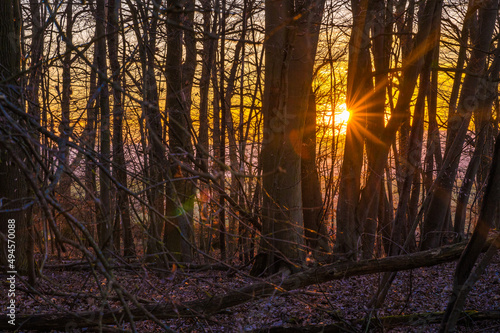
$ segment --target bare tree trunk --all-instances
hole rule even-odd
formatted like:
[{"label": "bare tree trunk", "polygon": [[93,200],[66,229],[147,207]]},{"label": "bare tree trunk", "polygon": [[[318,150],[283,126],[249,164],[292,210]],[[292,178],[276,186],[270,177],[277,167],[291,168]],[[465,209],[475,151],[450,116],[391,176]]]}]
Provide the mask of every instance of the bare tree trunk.
[{"label": "bare tree trunk", "polygon": [[[155,71],[156,38],[158,23],[159,2],[154,0],[152,10],[144,7],[144,3],[140,5],[140,13],[145,16],[140,18],[143,22],[143,34],[140,33],[137,12],[131,12],[134,16],[136,29],[135,33],[137,37],[141,42],[139,51],[142,65],[143,77],[143,97],[142,108],[146,120],[147,136],[149,148],[148,164],[145,170],[146,176],[150,181],[147,193],[148,200],[150,204],[149,212],[149,220],[147,244],[147,249],[148,261],[160,261],[160,257],[159,253],[163,252],[161,234],[164,223],[163,219],[165,214],[165,187],[163,183],[165,179],[165,173],[164,169],[168,166],[162,134],[162,128],[161,117],[159,106],[159,101]],[[150,11],[152,11],[152,16],[148,16]]]},{"label": "bare tree trunk", "polygon": [[209,153],[208,116],[210,83],[211,71],[213,64],[214,54],[215,48],[213,44],[214,40],[210,38],[211,8],[210,0],[202,0],[201,2],[203,10],[203,38],[202,61],[202,69],[200,81],[200,98],[199,121],[199,131],[198,138],[197,155],[202,171],[208,172],[208,151]]},{"label": "bare tree trunk", "polygon": [[[246,28],[242,30],[239,40],[235,47],[233,59],[234,59],[229,72],[229,77],[225,80],[225,59],[223,53],[225,53],[225,15],[221,19],[221,33],[222,37],[221,54],[220,86],[225,88],[220,90],[219,94],[221,101],[221,114],[224,113],[224,116],[221,115],[221,131],[227,132],[229,158],[231,169],[236,172],[239,168],[238,157],[237,158],[238,148],[238,144],[236,140],[236,129],[231,111],[233,107],[232,100],[235,93],[237,75],[239,67],[243,68],[243,61],[241,55],[244,51],[245,44]],[[222,239],[227,240],[227,251],[231,256],[234,254],[237,243],[237,237],[233,236],[237,234],[237,225],[235,216],[230,216],[228,220],[229,224],[228,234],[224,237],[221,236],[221,245]],[[233,202],[237,202],[240,185],[240,180],[237,173],[233,172],[231,175],[230,196]],[[221,133],[220,142],[220,151],[226,150],[225,138],[227,137]],[[253,1],[245,5],[245,13],[252,10],[253,6]],[[248,16],[244,14],[242,26],[246,27]],[[225,161],[225,154],[222,154],[220,159]],[[220,207],[224,206],[221,200]],[[243,138],[242,129],[240,132]],[[226,213],[221,210],[221,214]]]},{"label": "bare tree trunk", "polygon": [[[440,169],[442,165],[442,160],[441,143],[438,125],[437,122],[437,110],[438,88],[438,71],[434,69],[431,73],[431,78],[428,100],[428,125],[426,149],[426,154],[424,161],[423,174],[422,174],[424,193],[427,193],[430,189],[432,185],[434,177],[434,169]],[[439,59],[439,45],[436,45],[433,57],[433,63],[436,63]]]},{"label": "bare tree trunk", "polygon": [[[213,99],[212,103],[213,109],[213,125],[212,138],[213,154],[214,158],[212,163],[214,168],[217,172],[221,172],[221,164],[218,163],[222,154],[220,140],[221,142],[221,129],[220,106],[220,98],[219,83],[217,80],[217,67],[214,61],[211,78],[213,90]],[[212,208],[214,220],[218,222],[219,236],[218,242],[221,253],[225,252],[225,234],[220,232],[220,229],[225,227],[220,225],[220,220],[219,210],[224,208],[219,206],[220,201],[219,194],[214,195],[210,205]],[[215,0],[215,11],[217,14],[220,10],[220,0]],[[224,186],[221,187],[221,182],[219,179],[219,184],[215,185],[220,188],[219,192],[224,190]],[[214,20],[214,32],[216,31],[216,23]],[[211,242],[211,234],[210,236],[209,242]],[[219,214],[217,218],[214,217]],[[218,18],[218,15],[214,16]],[[221,251],[223,247],[224,251]],[[220,24],[217,24],[220,27]]]},{"label": "bare tree trunk", "polygon": [[304,134],[301,156],[301,168],[302,198],[304,225],[304,230],[306,243],[309,247],[308,251],[312,251],[314,256],[319,258],[323,257],[330,252],[330,248],[324,213],[322,196],[316,162],[316,100],[314,92],[312,90],[309,95],[309,102],[305,121]]},{"label": "bare tree trunk", "polygon": [[[69,140],[71,128],[70,120],[71,116],[70,111],[71,94],[72,90],[71,85],[71,70],[73,53],[71,50],[71,45],[73,42],[73,0],[69,0],[66,4],[65,14],[66,16],[66,32],[65,30],[66,44],[65,53],[62,62],[62,83],[61,106],[61,120],[59,128],[62,140]],[[62,174],[58,191],[61,193],[63,202],[71,199],[71,178],[69,175],[69,149],[67,145],[61,153],[65,170]],[[67,225],[63,225],[62,229],[65,236],[68,237],[72,237],[72,229]],[[57,85],[57,90],[60,91],[60,90]]]},{"label": "bare tree trunk", "polygon": [[[209,102],[210,80],[212,73],[213,64],[215,57],[215,40],[210,38],[211,26],[211,0],[202,0],[201,3],[203,10],[203,31],[204,35],[202,56],[203,54],[202,69],[200,83],[199,135],[198,134],[197,157],[201,171],[205,172],[209,172],[209,120],[208,116]],[[203,252],[209,253],[208,239],[210,235],[210,225],[209,194],[210,188],[201,182],[199,183],[200,197],[200,239],[199,244]],[[214,16],[214,25],[216,26],[217,19]]]},{"label": "bare tree trunk", "polygon": [[[97,114],[98,114],[96,98],[97,84],[97,73],[95,69],[97,62],[97,54],[94,52],[93,68],[90,68],[89,89],[88,99],[86,107],[86,112],[87,120],[85,126],[83,138],[83,143],[90,154],[95,155],[96,138],[97,130]],[[97,192],[96,177],[97,170],[93,160],[90,156],[86,155],[85,158],[85,168],[84,183],[87,190],[85,193],[85,200],[88,205],[92,201]],[[89,206],[84,217],[86,221],[86,226],[93,237],[95,237],[95,230],[93,221],[97,220],[95,212],[99,210],[96,204],[96,211]]]},{"label": "bare tree trunk", "polygon": [[109,94],[107,81],[107,61],[105,32],[105,22],[106,20],[104,0],[96,0],[96,34],[98,39],[96,43],[96,48],[98,75],[98,82],[99,98],[98,103],[100,111],[100,149],[99,162],[101,166],[99,174],[100,196],[100,207],[97,226],[98,232],[99,245],[102,250],[112,251],[113,247],[113,233],[111,213],[111,182],[104,169],[110,171],[110,150],[111,146],[110,133],[110,119]]},{"label": "bare tree trunk", "polygon": [[[194,3],[189,1],[184,8],[184,1],[170,0],[167,5],[172,9],[168,14],[168,19],[174,23],[167,26],[167,41],[168,45],[166,63],[167,89],[166,106],[167,104],[170,154],[170,173],[171,181],[168,185],[169,194],[168,199],[168,215],[171,221],[167,221],[165,228],[165,244],[171,256],[177,260],[188,262],[192,260],[194,239],[192,222],[194,202],[194,183],[188,179],[182,166],[188,165],[193,152],[190,133],[191,123],[190,113],[191,97],[191,88],[195,65],[195,51],[190,47],[195,39],[190,35],[184,36],[186,44],[186,62],[182,64],[183,44],[183,30],[179,26],[188,22],[192,22],[192,17],[184,21],[182,15],[192,15]],[[185,83],[189,84],[186,88]]]},{"label": "bare tree trunk", "polygon": [[368,1],[357,2],[352,0],[353,27],[349,44],[349,55],[346,102],[347,108],[351,114],[347,127],[343,164],[341,169],[339,193],[337,212],[337,230],[335,247],[334,252],[342,253],[351,258],[356,258],[358,254],[358,241],[361,235],[362,227],[356,219],[356,212],[360,191],[360,182],[363,159],[363,151],[366,122],[368,97],[373,90],[373,85],[371,79],[371,62],[369,50],[369,23],[371,19],[368,12]]},{"label": "bare tree trunk", "polygon": [[[401,46],[402,60],[403,64],[414,49],[414,45],[412,37],[415,14],[415,8],[419,7],[418,13],[423,13],[423,7],[426,3],[422,1],[415,4],[416,0],[410,0],[407,9],[404,8],[407,1],[401,1],[397,9],[396,17],[398,18],[396,21],[397,32],[401,34],[400,40]],[[397,188],[397,193],[398,195],[402,194],[404,179],[408,172],[407,158],[409,150],[410,122],[410,110],[408,109],[408,114],[402,122],[399,130],[399,134],[396,139],[397,143],[398,152],[395,156],[395,169]],[[407,79],[402,75],[401,80]]]},{"label": "bare tree trunk", "polygon": [[[219,57],[220,66],[219,71],[219,83],[218,92],[220,105],[219,114],[220,127],[219,152],[220,174],[219,185],[221,190],[225,192],[226,144],[226,135],[227,119],[226,114],[231,111],[227,109],[226,97],[227,98],[225,90],[225,65],[226,19],[226,0],[221,0],[220,19],[221,32],[220,36],[221,41]],[[219,195],[219,238],[221,259],[226,261],[226,251],[226,211],[224,205],[225,200],[223,195]]]},{"label": "bare tree trunk", "polygon": [[42,71],[42,67],[43,43],[44,39],[42,25],[41,9],[42,7],[38,0],[30,0],[30,10],[32,17],[32,29],[31,52],[31,67],[29,80],[27,89],[28,101],[28,113],[37,118],[39,122],[41,116],[39,98],[39,93]]},{"label": "bare tree trunk", "polygon": [[[156,49],[156,38],[158,22],[159,3],[155,0],[152,9],[146,8],[142,2],[137,2],[138,6],[134,5],[130,0],[126,0],[131,12],[135,36],[139,42],[138,52],[143,76],[142,87],[142,115],[139,124],[143,149],[150,152],[144,155],[144,165],[143,170],[147,188],[145,193],[149,206],[147,212],[142,212],[149,217],[149,224],[147,228],[146,252],[147,256],[146,260],[151,262],[165,260],[167,259],[159,254],[163,251],[161,233],[164,224],[165,206],[165,188],[164,184],[165,176],[164,168],[168,167],[168,162],[165,156],[165,150],[162,132],[162,126],[157,87],[157,83],[154,70]],[[143,128],[143,118],[146,122]],[[148,15],[152,10],[152,16]]]},{"label": "bare tree trunk", "polygon": [[[118,55],[118,48],[120,25],[118,18],[121,5],[119,0],[108,0],[107,41],[108,43],[110,68],[112,73],[111,78],[113,85],[112,93],[113,97],[113,161],[114,165],[113,172],[117,182],[127,188],[127,166],[125,161],[123,127],[123,121],[125,113],[122,104],[122,75]],[[128,197],[127,193],[122,189],[118,188],[117,190],[115,222],[113,239],[115,249],[119,254],[121,234],[123,234],[124,254],[125,257],[131,257],[135,256],[135,248],[132,230],[131,220]]]},{"label": "bare tree trunk", "polygon": [[[23,139],[21,133],[17,133],[18,129],[22,129],[22,123],[15,121],[16,117],[2,105],[0,121],[0,176],[2,180],[0,184],[0,234],[0,263],[8,267],[8,271],[16,271],[22,275],[29,275],[33,281],[33,247],[28,245],[34,241],[33,236],[31,209],[33,203],[29,197],[30,193],[26,177],[17,161],[23,163],[27,161],[29,157],[24,154],[30,149],[20,148],[30,144]],[[0,80],[4,82],[0,88],[4,98],[20,110],[24,110],[21,104],[21,89],[17,80],[20,74],[21,52],[21,19],[20,4],[18,0],[0,1]],[[13,234],[15,238],[13,239],[7,234]],[[14,256],[15,260],[11,259],[10,253]]]},{"label": "bare tree trunk", "polygon": [[[266,34],[265,55],[266,67],[263,107],[264,123],[264,141],[260,158],[263,166],[263,187],[264,191],[263,206],[263,231],[261,241],[260,255],[253,266],[253,274],[279,270],[285,266],[292,267],[292,263],[301,261],[305,254],[302,247],[303,241],[303,227],[300,155],[302,148],[304,126],[312,78],[313,69],[319,33],[319,24],[323,13],[324,1],[320,0],[309,3],[302,3],[295,8],[293,2],[288,0],[280,1],[273,0],[266,2]],[[296,20],[291,20],[297,13],[301,13]]]},{"label": "bare tree trunk", "polygon": [[[378,227],[377,232],[381,240],[381,244],[378,244],[384,247],[383,248],[385,255],[389,253],[391,243],[392,223],[394,215],[393,211],[395,211],[391,205],[392,204],[389,200],[385,186],[381,186],[380,193],[380,199],[378,218]],[[382,183],[382,185],[384,181],[384,177]]]},{"label": "bare tree trunk", "polygon": [[[367,122],[367,132],[366,143],[368,159],[368,169],[371,169],[375,159],[374,153],[376,149],[378,139],[381,135],[384,127],[384,123],[385,103],[388,80],[387,72],[389,67],[391,46],[390,32],[393,30],[390,21],[386,15],[392,16],[391,8],[387,8],[390,4],[386,5],[384,1],[378,0],[373,3],[372,13],[373,23],[371,28],[372,38],[372,43],[373,61],[376,73],[375,76],[375,84],[371,99],[371,105],[368,109],[366,118]],[[377,220],[380,204],[380,189],[374,193],[374,202],[366,220],[364,221],[362,237],[362,255],[364,259],[369,259],[373,257],[377,228]],[[379,188],[384,180],[380,179]]]},{"label": "bare tree trunk", "polygon": [[[26,92],[28,104],[27,105],[27,113],[36,119],[38,124],[40,124],[41,118],[40,98],[39,93],[42,75],[42,61],[44,42],[44,38],[42,26],[42,16],[41,11],[42,7],[38,0],[30,0],[30,12],[32,16],[31,22],[32,26],[31,51],[31,65]],[[35,282],[35,275],[34,260],[28,260],[28,267],[29,281],[33,286]],[[35,144],[33,149],[37,154],[41,154],[43,150],[38,147],[40,143],[40,135],[34,132],[33,136]],[[28,244],[28,256],[34,255],[34,246],[36,241],[41,241],[41,238],[33,239]],[[35,232],[32,219],[29,219],[28,232],[35,236]],[[36,167],[35,173],[43,173],[43,168]],[[42,248],[41,243],[39,248]]]},{"label": "bare tree trunk", "polygon": [[[239,164],[238,166],[240,174],[245,171],[246,149],[247,138],[244,131],[245,107],[245,87],[244,89],[245,77],[246,51],[244,47],[240,58],[241,65],[240,74],[240,85],[239,100],[240,104],[239,109],[239,122],[238,127],[239,143],[238,147],[239,157]],[[237,249],[239,258],[241,262],[248,263],[250,255],[249,250],[249,229],[241,219],[239,218],[237,228]],[[252,13],[253,2],[249,3],[246,1],[243,2],[242,29],[242,37],[243,41],[247,35],[248,24],[247,20]],[[239,206],[245,207],[245,193],[250,190],[251,182],[242,182],[235,177],[235,181],[238,181],[241,185],[237,192]]]}]

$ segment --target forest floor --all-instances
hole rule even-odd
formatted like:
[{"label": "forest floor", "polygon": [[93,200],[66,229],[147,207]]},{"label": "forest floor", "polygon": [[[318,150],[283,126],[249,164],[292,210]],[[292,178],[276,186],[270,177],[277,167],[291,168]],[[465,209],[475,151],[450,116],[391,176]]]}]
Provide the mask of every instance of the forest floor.
[{"label": "forest floor", "polygon": [[[207,318],[181,318],[164,321],[172,330],[182,332],[248,332],[270,326],[294,327],[308,325],[322,325],[338,323],[339,318],[348,322],[363,318],[368,312],[366,306],[375,291],[382,274],[372,274],[314,285],[281,295],[253,301],[224,310]],[[117,270],[115,274],[119,282],[142,303],[157,302],[176,304],[226,292],[259,281],[248,276],[248,269],[223,271],[198,271],[184,272],[179,268],[172,272],[147,269],[143,266],[136,266],[135,270]],[[44,270],[44,278],[39,280],[37,287],[39,294],[27,293],[24,285],[20,282],[16,297],[19,314],[37,314],[53,312],[77,312],[102,309],[108,307],[117,308],[121,305],[112,292],[108,294],[106,306],[99,294],[108,290],[105,279],[86,270],[64,270],[51,268]],[[389,292],[383,309],[379,312],[378,316],[397,315],[443,311],[449,299],[456,262],[441,265],[399,272]],[[500,252],[495,257],[468,297],[465,310],[500,310]],[[489,321],[458,328],[462,332],[500,332],[500,321]],[[425,325],[418,327],[399,328],[390,332],[436,332],[439,325]],[[138,332],[162,332],[161,328],[152,321],[136,322]],[[0,297],[0,308],[5,309],[7,305],[7,297]],[[68,264],[68,261],[51,260],[50,264]],[[90,332],[94,330],[80,330]]]}]

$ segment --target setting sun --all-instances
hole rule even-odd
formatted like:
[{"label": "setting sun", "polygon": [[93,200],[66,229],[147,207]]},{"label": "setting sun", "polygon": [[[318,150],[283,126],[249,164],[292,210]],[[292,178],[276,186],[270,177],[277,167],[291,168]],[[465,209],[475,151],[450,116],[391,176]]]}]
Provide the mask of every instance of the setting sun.
[{"label": "setting sun", "polygon": [[340,134],[345,134],[348,122],[350,118],[350,112],[348,111],[345,103],[340,103],[335,106],[333,111],[329,103],[321,106],[325,108],[324,114],[323,112],[321,118],[323,119],[319,120],[322,125],[326,127],[326,134],[330,136]]},{"label": "setting sun", "polygon": [[349,120],[350,116],[350,112],[348,111],[345,103],[343,103],[338,106],[336,111],[335,112],[335,123],[338,124],[347,124],[347,123]]}]

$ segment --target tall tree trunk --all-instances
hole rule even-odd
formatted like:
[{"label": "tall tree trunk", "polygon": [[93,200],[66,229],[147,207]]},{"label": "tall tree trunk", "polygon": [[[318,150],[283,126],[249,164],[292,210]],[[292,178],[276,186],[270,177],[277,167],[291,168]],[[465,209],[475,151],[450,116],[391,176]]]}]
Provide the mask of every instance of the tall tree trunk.
[{"label": "tall tree trunk", "polygon": [[[213,90],[213,99],[212,103],[213,109],[213,120],[212,143],[214,160],[213,158],[213,167],[218,172],[223,172],[219,161],[222,154],[220,140],[221,142],[221,129],[220,106],[220,98],[219,83],[217,80],[217,67],[214,61],[211,78]],[[221,200],[219,197],[224,189],[220,184],[221,182],[219,179],[219,184],[215,185],[219,187],[219,193],[214,193],[213,198],[211,201],[212,211],[214,211],[214,216],[219,215],[216,220],[218,219],[219,239],[219,248],[221,248],[221,253],[225,251],[225,233],[220,231],[220,229],[225,227],[220,225],[220,220],[219,209],[223,209],[219,205]],[[220,11],[220,0],[215,0],[215,11],[216,13]],[[219,27],[217,31],[214,22],[214,27],[213,31],[220,33],[220,24],[217,24]],[[209,243],[211,240],[211,234],[210,236]],[[218,18],[218,15],[214,16]]]},{"label": "tall tree trunk", "polygon": [[[437,169],[441,168],[442,164],[441,142],[437,120],[438,82],[438,70],[432,70],[431,74],[431,78],[428,100],[428,126],[426,148],[426,155],[424,159],[424,172],[422,176],[425,193],[429,191],[432,185],[434,177],[434,165],[436,165]],[[436,45],[433,56],[433,63],[437,63],[439,60],[439,45]]]},{"label": "tall tree trunk", "polygon": [[420,164],[422,148],[422,140],[424,116],[425,104],[425,99],[429,88],[430,72],[430,68],[433,50],[431,50],[426,56],[424,67],[420,76],[420,85],[414,112],[412,123],[411,133],[409,139],[408,155],[404,158],[407,162],[406,171],[399,195],[399,200],[394,223],[393,224],[391,240],[392,245],[388,255],[394,256],[399,254],[402,246],[408,233],[407,227],[408,223],[409,208],[410,199],[415,178],[418,172]]},{"label": "tall tree trunk", "polygon": [[[220,18],[221,34],[221,40],[219,60],[220,65],[219,72],[219,87],[217,92],[219,96],[220,106],[219,112],[220,129],[219,150],[220,175],[219,184],[221,191],[225,192],[226,152],[226,142],[227,114],[231,109],[227,110],[227,106],[226,99],[230,98],[226,96],[225,85],[225,65],[226,21],[226,0],[221,0]],[[219,195],[219,238],[221,259],[226,261],[226,217],[224,205],[225,200],[223,195]]]},{"label": "tall tree trunk", "polygon": [[252,274],[260,274],[267,270],[272,272],[301,261],[305,254],[303,248],[303,225],[300,156],[302,149],[302,141],[315,57],[319,33],[319,26],[323,12],[324,0],[309,2],[301,2],[296,8],[291,0],[267,0],[266,5],[266,33],[265,54],[266,68],[263,105],[264,125],[264,141],[260,158],[263,166],[263,229],[261,241],[260,255],[254,265]]},{"label": "tall tree trunk", "polygon": [[208,117],[210,84],[211,72],[215,55],[215,50],[214,39],[210,38],[211,28],[211,7],[210,0],[202,0],[201,2],[203,10],[203,35],[204,33],[202,54],[203,56],[201,77],[199,85],[200,87],[200,98],[199,121],[199,130],[197,151],[197,155],[202,171],[208,172],[209,141],[208,128],[209,122]]},{"label": "tall tree trunk", "polygon": [[41,113],[40,110],[39,93],[42,71],[42,67],[43,43],[44,39],[42,26],[41,5],[38,0],[30,0],[30,10],[32,17],[31,23],[32,23],[31,57],[31,66],[27,90],[28,100],[28,113],[33,116],[40,122]]},{"label": "tall tree trunk", "polygon": [[[215,45],[216,41],[210,37],[211,27],[211,10],[212,8],[210,0],[202,0],[201,3],[203,10],[203,33],[204,35],[202,52],[203,56],[201,77],[199,85],[200,87],[199,127],[197,151],[197,157],[198,163],[202,172],[209,172],[209,120],[208,116],[209,102],[210,80],[212,73],[213,64],[215,57]],[[200,239],[199,244],[203,252],[209,253],[208,240],[210,233],[210,225],[209,194],[210,188],[200,181],[199,185],[200,195]],[[213,20],[215,25],[217,21],[215,16]]]},{"label": "tall tree trunk", "polygon": [[[371,26],[373,59],[375,71],[375,84],[371,100],[371,106],[367,109],[368,113],[366,117],[367,125],[366,145],[368,158],[368,169],[371,169],[376,157],[372,153],[376,151],[377,142],[382,133],[384,126],[385,103],[388,80],[387,72],[389,67],[391,46],[391,39],[387,37],[392,29],[390,21],[386,16],[390,14],[391,8],[387,8],[384,1],[378,0],[373,3],[372,13],[373,23]],[[374,202],[372,209],[364,223],[362,237],[362,255],[364,259],[371,259],[373,255],[377,229],[377,220],[380,202],[380,189],[374,193]],[[383,179],[380,179],[379,188],[382,183]]]},{"label": "tall tree trunk", "polygon": [[[245,78],[246,51],[244,47],[240,58],[241,66],[240,72],[239,111],[239,122],[238,127],[239,143],[238,147],[239,157],[239,164],[238,168],[240,173],[245,172],[246,150],[247,138],[244,131],[245,107],[245,87],[244,87],[246,76]],[[237,223],[238,253],[240,261],[245,263],[249,262],[250,257],[249,248],[249,229],[240,218]],[[253,2],[249,3],[245,1],[243,2],[242,25],[242,39],[244,40],[248,34],[248,19],[252,13]],[[241,184],[237,194],[238,198],[237,199],[240,206],[245,208],[245,193],[250,190],[251,182],[245,182],[241,183],[234,174],[234,179],[237,180]],[[251,115],[251,110],[249,115]]]},{"label": "tall tree trunk", "polygon": [[[139,51],[142,65],[143,78],[143,97],[142,108],[146,121],[147,135],[149,150],[148,163],[145,170],[146,176],[149,181],[147,195],[150,206],[148,211],[149,219],[147,246],[148,261],[158,261],[166,259],[159,255],[163,251],[161,233],[164,224],[165,206],[165,187],[163,183],[166,177],[166,173],[165,169],[168,168],[168,162],[165,155],[165,150],[162,132],[162,117],[159,107],[159,101],[155,69],[156,39],[158,24],[159,2],[155,0],[152,2],[153,8],[146,8],[142,2],[139,9],[140,10],[143,29],[142,37],[138,27],[135,32],[136,37],[141,40],[140,49]],[[137,12],[133,12],[135,22],[135,26],[139,27]],[[150,11],[152,11],[152,16],[148,16]]]},{"label": "tall tree trunk", "polygon": [[[97,130],[97,116],[98,112],[96,99],[97,83],[97,73],[95,69],[97,66],[97,54],[94,53],[93,65],[90,69],[89,88],[88,100],[86,107],[86,112],[87,120],[85,126],[83,138],[83,142],[87,150],[93,155],[95,155],[96,138]],[[87,155],[85,157],[85,168],[84,183],[87,190],[85,193],[85,200],[87,204],[90,204],[95,196],[97,191],[96,178],[96,165],[91,157]],[[88,207],[84,218],[87,222],[86,226],[92,236],[95,237],[94,223],[90,222],[96,220],[94,209]],[[96,207],[95,211],[99,211],[99,207]]]},{"label": "tall tree trunk", "polygon": [[[31,51],[31,65],[26,92],[27,98],[27,112],[36,119],[38,124],[40,124],[41,118],[40,95],[40,87],[42,76],[42,59],[43,55],[44,39],[42,24],[42,7],[38,0],[30,0],[30,12],[32,16],[31,22],[32,26]],[[35,284],[35,272],[33,260],[28,261],[29,280],[31,284]],[[40,143],[40,134],[36,133],[32,135],[36,144],[33,149],[37,154],[41,154],[42,150],[36,145]],[[28,251],[29,255],[34,254],[34,245],[36,240],[34,239],[27,245],[29,246]],[[33,227],[33,220],[30,218],[28,231],[34,235],[35,235]],[[35,173],[42,173],[43,169],[39,167],[36,167]],[[39,237],[38,241],[42,241]]]},{"label": "tall tree trunk", "polygon": [[170,9],[168,18],[172,24],[167,25],[167,54],[166,63],[167,89],[166,106],[167,104],[170,156],[170,177],[168,203],[168,210],[167,215],[171,218],[165,225],[165,245],[174,259],[188,262],[192,260],[194,239],[193,234],[194,185],[192,181],[186,178],[186,174],[182,167],[189,165],[190,158],[193,154],[190,132],[191,124],[190,112],[191,98],[191,88],[195,63],[195,54],[192,48],[193,39],[192,35],[184,35],[186,50],[186,63],[182,63],[183,45],[183,31],[180,26],[192,22],[192,17],[183,20],[183,15],[190,15],[193,10],[194,3],[189,1],[185,5],[183,1],[171,0],[167,2]]},{"label": "tall tree trunk", "polygon": [[110,129],[110,120],[109,93],[107,81],[107,62],[106,41],[105,36],[106,32],[105,25],[106,17],[104,0],[96,0],[96,34],[98,39],[96,43],[96,48],[98,75],[98,82],[99,98],[98,102],[100,113],[100,154],[99,160],[101,167],[99,171],[100,201],[100,207],[98,220],[97,224],[99,245],[102,250],[112,251],[113,245],[113,236],[111,204],[111,182],[105,171],[110,171],[110,150],[111,146]]},{"label": "tall tree trunk", "polygon": [[369,23],[371,19],[368,12],[368,1],[352,1],[353,28],[349,42],[349,53],[346,104],[351,116],[347,126],[343,164],[341,169],[339,193],[337,212],[337,228],[335,248],[335,252],[342,253],[351,258],[356,258],[358,253],[358,241],[361,235],[362,227],[356,219],[356,212],[360,191],[360,184],[363,154],[364,139],[369,98],[373,90],[373,84],[371,78],[371,62],[369,50]]},{"label": "tall tree trunk", "polygon": [[[401,34],[400,40],[401,46],[402,62],[404,63],[414,48],[414,41],[412,37],[415,15],[415,8],[419,7],[418,13],[422,15],[425,2],[423,1],[415,3],[415,0],[410,0],[407,9],[405,7],[407,1],[402,1],[398,4],[396,17],[398,18],[396,21],[397,32]],[[406,158],[408,156],[409,148],[410,124],[409,110],[407,110],[408,114],[403,121],[399,129],[399,134],[396,139],[397,143],[398,152],[395,156],[395,171],[398,196],[401,194],[405,176],[408,172],[408,168]],[[403,75],[400,80],[404,81],[406,79]]]},{"label": "tall tree trunk", "polygon": [[[165,256],[159,254],[163,252],[161,233],[164,224],[165,208],[165,188],[164,184],[165,176],[164,168],[168,167],[168,162],[165,156],[165,150],[162,132],[162,126],[155,72],[156,37],[158,22],[159,2],[154,0],[152,9],[146,8],[144,3],[138,1],[136,6],[130,0],[126,0],[132,15],[134,33],[139,43],[138,51],[143,79],[142,84],[142,100],[141,105],[142,113],[139,128],[141,135],[141,142],[144,150],[150,152],[144,156],[143,172],[146,180],[147,178],[145,194],[149,204],[147,212],[143,211],[149,218],[149,225],[147,225],[146,260],[152,262],[166,261]],[[152,10],[152,16],[148,15]]]},{"label": "tall tree trunk", "polygon": [[[226,135],[221,134],[220,143],[220,150],[224,150],[228,147],[230,166],[233,171],[237,171],[239,167],[237,154],[238,150],[238,144],[236,138],[236,130],[232,113],[229,111],[233,109],[232,99],[235,93],[237,76],[239,67],[243,68],[241,59],[241,55],[244,51],[246,30],[242,29],[240,37],[234,51],[234,60],[231,66],[227,80],[225,78],[225,59],[223,55],[225,52],[225,38],[222,36],[221,55],[220,86],[224,87],[219,94],[221,101],[221,113],[225,114],[220,118],[225,120],[221,124],[221,129],[227,133],[228,145],[225,144]],[[236,239],[237,227],[236,218],[233,216],[229,216],[229,226],[228,235],[221,237],[221,241],[227,239],[227,251],[230,255],[234,254],[236,243]],[[240,180],[237,172],[232,172],[231,176],[230,195],[232,202],[238,202],[238,194],[240,187]],[[221,19],[221,35],[225,36],[225,14]],[[250,2],[245,9],[251,11],[253,7],[253,2]],[[248,17],[244,15],[242,26],[246,26],[246,21]],[[225,161],[225,154],[221,154],[221,162]],[[225,211],[221,209],[221,214],[225,215]],[[222,184],[224,175],[222,173],[221,180]],[[219,206],[223,206],[222,201]]]},{"label": "tall tree trunk", "polygon": [[[71,85],[71,75],[72,57],[73,53],[71,49],[73,41],[73,0],[69,0],[66,4],[65,14],[66,16],[66,29],[65,33],[66,39],[66,44],[65,53],[62,62],[62,83],[61,106],[61,120],[59,129],[61,134],[61,138],[66,141],[69,139],[71,128],[71,117],[70,110],[71,94],[72,90]],[[65,146],[61,156],[65,171],[62,175],[59,187],[63,202],[70,199],[71,195],[71,178],[69,175],[69,148]],[[63,232],[66,237],[70,237],[73,234],[71,228],[67,225],[63,225]]]},{"label": "tall tree trunk", "polygon": [[330,250],[329,240],[326,225],[326,220],[324,215],[323,202],[316,162],[316,100],[314,92],[310,91],[308,106],[305,122],[303,142],[301,156],[301,168],[302,198],[304,225],[304,230],[306,243],[309,247],[308,251],[312,251],[314,256],[320,258],[325,256]]},{"label": "tall tree trunk", "polygon": [[[122,104],[122,75],[118,55],[118,48],[120,25],[118,18],[121,5],[119,0],[108,0],[107,38],[109,53],[109,58],[110,68],[112,73],[111,78],[113,85],[112,89],[113,99],[113,160],[114,165],[113,172],[116,181],[122,186],[127,187],[127,166],[125,161],[123,127],[123,121],[125,113]],[[135,256],[135,248],[127,193],[123,189],[119,188],[117,190],[115,223],[113,239],[115,250],[119,253],[120,247],[121,231],[123,235],[124,253],[124,257],[131,257]]]},{"label": "tall tree trunk", "polygon": [[[14,116],[2,106],[0,121],[0,217],[0,231],[2,235],[0,239],[0,263],[8,267],[8,271],[16,271],[22,275],[30,275],[30,280],[33,280],[33,247],[28,245],[34,241],[31,211],[32,204],[29,198],[30,192],[26,178],[28,175],[24,174],[21,168],[15,161],[26,163],[29,157],[24,154],[30,150],[26,147],[28,143],[22,139],[23,134],[17,133],[17,128],[22,128],[22,122],[17,122]],[[0,1],[0,79],[2,83],[0,91],[11,104],[22,111],[21,98],[20,76],[21,50],[21,17],[20,4],[18,0]],[[7,254],[13,254],[16,260],[12,261]],[[13,249],[12,244],[16,245],[14,252],[8,251]],[[13,234],[15,238],[11,238],[8,234]],[[16,158],[12,157],[16,153]]]}]

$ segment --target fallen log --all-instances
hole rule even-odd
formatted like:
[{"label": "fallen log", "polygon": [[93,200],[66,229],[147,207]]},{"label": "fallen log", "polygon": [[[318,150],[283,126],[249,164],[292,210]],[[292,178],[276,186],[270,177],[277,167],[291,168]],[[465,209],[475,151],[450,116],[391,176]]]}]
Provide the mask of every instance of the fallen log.
[{"label": "fallen log", "polygon": [[[466,242],[409,254],[379,259],[364,260],[357,262],[347,262],[335,263],[312,268],[283,278],[275,278],[269,281],[256,283],[221,295],[216,295],[199,300],[181,303],[144,304],[143,308],[130,308],[131,313],[135,321],[145,320],[149,319],[144,310],[148,311],[159,319],[167,319],[183,317],[208,316],[224,309],[245,303],[252,300],[282,294],[288,291],[320,283],[356,276],[393,271],[399,271],[432,266],[457,260],[466,246]],[[118,324],[128,319],[123,309],[101,311],[93,311],[74,313],[21,314],[16,315],[16,327],[9,326],[7,315],[0,315],[0,330],[28,329],[49,330],[65,330],[86,327],[93,327],[102,324]],[[492,243],[494,238],[489,238],[484,247],[485,251]],[[495,247],[500,248],[498,242]]]},{"label": "fallen log", "polygon": [[[397,316],[388,316],[373,319],[366,329],[370,331],[377,329],[390,329],[406,327],[416,327],[423,328],[431,324],[439,324],[444,316],[444,312],[431,312]],[[360,328],[364,325],[366,325],[365,320],[358,320],[347,325],[343,323],[330,324],[326,325],[312,325],[292,327],[274,326],[259,329],[251,331],[252,333],[334,333],[349,332],[353,326]],[[495,327],[498,328],[498,320],[500,320],[500,310],[492,310],[490,311],[465,311],[461,313],[457,324],[463,326],[468,326],[472,325],[476,322],[485,321],[495,321]]]}]

